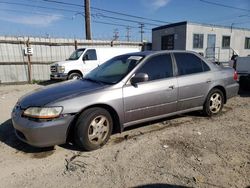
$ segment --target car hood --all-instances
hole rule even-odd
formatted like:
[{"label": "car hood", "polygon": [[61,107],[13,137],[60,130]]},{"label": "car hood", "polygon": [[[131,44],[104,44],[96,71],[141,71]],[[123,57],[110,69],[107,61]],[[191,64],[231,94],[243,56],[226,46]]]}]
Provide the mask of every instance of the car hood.
[{"label": "car hood", "polygon": [[50,65],[55,66],[62,66],[69,63],[75,62],[78,60],[66,60],[68,61],[64,61],[56,62]]},{"label": "car hood", "polygon": [[80,95],[86,94],[86,92],[92,92],[96,90],[102,89],[106,87],[108,87],[108,85],[103,84],[90,81],[86,80],[75,80],[71,81],[67,81],[62,83],[56,84],[39,89],[27,94],[27,95],[23,96],[18,102],[23,110],[31,106],[43,106],[50,103],[56,102],[60,100],[67,100],[65,99],[76,97]]}]

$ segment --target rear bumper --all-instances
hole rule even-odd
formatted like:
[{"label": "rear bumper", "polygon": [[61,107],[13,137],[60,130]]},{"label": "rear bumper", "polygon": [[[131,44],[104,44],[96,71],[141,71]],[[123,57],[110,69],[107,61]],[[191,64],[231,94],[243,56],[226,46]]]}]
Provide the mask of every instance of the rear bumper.
[{"label": "rear bumper", "polygon": [[70,115],[60,118],[52,120],[53,121],[38,122],[21,116],[21,112],[19,112],[13,111],[11,117],[12,115],[12,122],[15,129],[16,136],[22,141],[36,147],[45,147],[57,145],[66,143],[67,136],[67,132],[70,124],[74,117],[74,116]]},{"label": "rear bumper", "polygon": [[55,74],[50,74],[50,79],[53,80],[66,80],[68,76],[67,74],[63,73],[59,73]]},{"label": "rear bumper", "polygon": [[238,95],[239,88],[239,84],[237,83],[233,83],[235,84],[232,84],[226,87],[226,93],[227,99],[229,99]]}]

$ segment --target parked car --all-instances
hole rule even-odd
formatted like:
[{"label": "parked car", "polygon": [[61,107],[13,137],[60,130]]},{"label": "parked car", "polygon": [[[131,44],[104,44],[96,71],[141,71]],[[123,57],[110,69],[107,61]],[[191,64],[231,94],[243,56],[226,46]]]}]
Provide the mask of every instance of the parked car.
[{"label": "parked car", "polygon": [[167,51],[151,52],[147,52],[131,53],[115,57],[98,67],[92,71],[82,79],[70,81],[42,88],[40,91],[36,91],[21,98],[14,107],[12,114],[12,121],[18,138],[23,141],[32,145],[40,147],[50,146],[65,143],[70,135],[72,135],[76,143],[82,148],[86,150],[94,150],[104,145],[108,140],[111,134],[114,129],[121,131],[125,128],[136,124],[145,122],[192,111],[202,110],[206,116],[210,116],[218,114],[222,110],[223,106],[229,98],[236,96],[239,88],[235,71],[229,67],[225,68],[209,62],[197,53],[184,51]]},{"label": "parked car", "polygon": [[65,61],[58,62],[54,63],[50,66],[51,74],[50,76],[51,80],[61,80],[74,79],[78,79],[84,76],[89,72],[101,64],[115,56],[127,53],[135,52],[139,52],[140,51],[139,47],[134,48],[109,47],[105,47],[107,48],[81,48],[74,51],[69,58]]}]

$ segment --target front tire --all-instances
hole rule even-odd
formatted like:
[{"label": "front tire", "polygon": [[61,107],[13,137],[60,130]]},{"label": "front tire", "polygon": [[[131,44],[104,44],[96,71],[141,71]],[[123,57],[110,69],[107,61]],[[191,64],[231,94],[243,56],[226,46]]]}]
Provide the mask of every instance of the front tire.
[{"label": "front tire", "polygon": [[68,76],[68,80],[76,80],[81,78],[82,76],[78,73],[74,72],[72,73]]},{"label": "front tire", "polygon": [[101,108],[95,107],[97,108],[93,108],[85,110],[80,116],[76,123],[75,132],[75,141],[78,146],[84,150],[89,151],[97,149],[101,147],[106,144],[106,143],[109,139],[112,131],[113,125],[112,117],[111,116],[108,111],[102,108]]},{"label": "front tire", "polygon": [[212,89],[209,93],[206,100],[204,104],[203,111],[206,116],[211,116],[216,115],[220,113],[223,107],[224,103],[224,96],[221,90],[217,89]]}]

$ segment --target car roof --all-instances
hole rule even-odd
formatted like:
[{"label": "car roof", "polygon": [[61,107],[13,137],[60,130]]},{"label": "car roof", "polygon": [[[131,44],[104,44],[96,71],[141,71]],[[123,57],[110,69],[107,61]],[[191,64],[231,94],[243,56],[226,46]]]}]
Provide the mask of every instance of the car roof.
[{"label": "car roof", "polygon": [[127,55],[142,56],[146,56],[155,54],[166,53],[193,53],[197,54],[196,52],[183,50],[160,50],[158,51],[147,51],[137,52],[127,53]]}]

